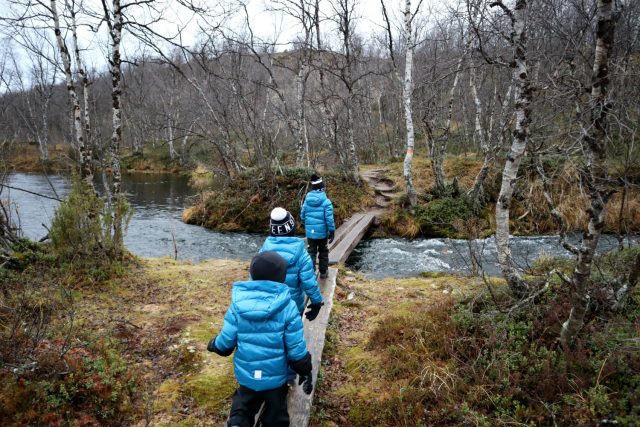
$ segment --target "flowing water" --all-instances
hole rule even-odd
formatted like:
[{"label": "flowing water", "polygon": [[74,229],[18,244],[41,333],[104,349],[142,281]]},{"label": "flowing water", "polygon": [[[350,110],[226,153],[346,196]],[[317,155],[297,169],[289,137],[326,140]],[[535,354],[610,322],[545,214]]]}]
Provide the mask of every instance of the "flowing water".
[{"label": "flowing water", "polygon": [[[184,224],[181,220],[181,213],[195,193],[189,186],[186,177],[158,174],[129,174],[124,177],[123,188],[134,211],[125,239],[126,246],[135,254],[146,257],[174,257],[174,236],[178,258],[195,261],[213,258],[250,259],[261,246],[265,236],[253,234],[215,232],[202,227]],[[500,275],[496,262],[495,242],[493,238],[472,241],[452,239],[421,239],[411,240],[394,238],[369,240],[360,243],[347,262],[348,266],[372,278],[415,276],[424,271],[437,272],[464,273],[470,272],[472,268],[469,249],[480,255],[484,272],[490,275]],[[11,215],[14,222],[20,224],[24,236],[37,241],[48,233],[45,227],[50,224],[58,202],[21,191],[4,188],[0,197],[11,200]],[[523,267],[528,267],[539,255],[568,256],[567,252],[559,246],[557,236],[536,236],[532,237],[513,237],[512,250],[515,260]],[[69,184],[65,177],[17,173],[9,177],[8,185],[52,197],[64,198],[69,189]],[[616,247],[617,242],[612,236],[603,236],[599,249],[603,251]],[[265,229],[268,216],[265,212]]]},{"label": "flowing water", "polygon": [[[124,176],[123,189],[129,202],[134,209],[134,213],[125,236],[125,245],[135,254],[146,257],[174,257],[174,236],[177,249],[178,259],[197,261],[210,258],[250,259],[262,245],[264,237],[256,234],[215,232],[202,227],[186,224],[181,221],[181,213],[189,204],[189,200],[195,193],[188,185],[188,181],[185,177],[166,174],[128,174]],[[40,197],[20,191],[5,189],[1,196],[6,199],[9,195],[12,205],[12,215],[15,223],[19,221],[25,237],[37,240],[46,235],[47,231],[42,224],[49,225],[58,204],[57,201]],[[59,176],[50,176],[48,180],[44,175],[17,173],[9,177],[9,185],[52,197],[64,197],[69,190],[69,183],[66,178]]]}]

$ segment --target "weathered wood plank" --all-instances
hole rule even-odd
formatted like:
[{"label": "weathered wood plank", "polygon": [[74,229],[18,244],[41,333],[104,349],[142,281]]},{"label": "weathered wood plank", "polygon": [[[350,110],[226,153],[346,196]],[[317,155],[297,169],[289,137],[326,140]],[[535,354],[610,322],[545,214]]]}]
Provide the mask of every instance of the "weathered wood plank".
[{"label": "weathered wood plank", "polygon": [[345,235],[337,245],[331,248],[329,255],[329,264],[332,265],[345,262],[351,252],[360,241],[369,227],[375,219],[375,215],[371,214],[364,214],[354,226],[349,230],[347,235]]},{"label": "weathered wood plank", "polygon": [[363,213],[356,213],[339,227],[335,232],[334,240],[328,247],[330,251],[339,244],[354,226],[356,224],[361,220],[364,215]]},{"label": "weathered wood plank", "polygon": [[329,268],[327,279],[319,279],[319,285],[325,304],[314,321],[310,322],[304,318],[304,333],[308,349],[312,356],[314,392],[310,395],[306,395],[303,391],[301,386],[296,385],[289,391],[288,402],[288,410],[290,418],[290,425],[293,427],[306,427],[309,421],[312,403],[324,346],[325,339],[325,335],[333,303],[333,298],[336,284],[337,268]]}]

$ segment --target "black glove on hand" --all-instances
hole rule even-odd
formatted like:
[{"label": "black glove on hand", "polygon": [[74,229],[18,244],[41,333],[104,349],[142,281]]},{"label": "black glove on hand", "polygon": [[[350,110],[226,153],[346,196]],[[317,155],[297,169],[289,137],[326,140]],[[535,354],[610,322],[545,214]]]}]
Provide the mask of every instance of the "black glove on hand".
[{"label": "black glove on hand", "polygon": [[328,234],[328,238],[327,242],[330,243],[332,243],[334,239],[335,235],[335,231],[330,231]]},{"label": "black glove on hand", "polygon": [[229,350],[225,351],[219,349],[215,344],[215,342],[216,338],[214,337],[208,344],[207,349],[208,351],[213,352],[221,356],[226,357],[232,354],[234,349],[233,348]]},{"label": "black glove on hand", "polygon": [[299,374],[299,380],[298,384],[301,385],[305,394],[310,395],[313,390],[312,374],[308,374],[303,376]]},{"label": "black glove on hand", "polygon": [[317,317],[321,308],[324,304],[323,302],[315,304],[311,304],[308,306],[309,310],[305,313],[305,318],[306,316],[307,320],[312,321]]}]

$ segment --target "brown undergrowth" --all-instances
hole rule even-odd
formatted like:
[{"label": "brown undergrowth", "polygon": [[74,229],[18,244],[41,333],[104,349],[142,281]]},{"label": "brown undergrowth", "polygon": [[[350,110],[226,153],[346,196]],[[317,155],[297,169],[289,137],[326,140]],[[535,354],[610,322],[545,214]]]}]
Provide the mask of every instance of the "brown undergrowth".
[{"label": "brown undergrowth", "polygon": [[21,172],[44,173],[58,173],[68,171],[73,168],[73,154],[67,144],[54,144],[49,147],[49,160],[43,161],[37,144],[21,143],[15,143],[9,145],[7,152],[7,157],[6,162],[8,167],[15,171]]},{"label": "brown undergrowth", "polygon": [[2,286],[0,318],[1,345],[0,356],[0,425],[69,425],[82,426],[115,425],[221,425],[227,414],[231,395],[236,386],[233,376],[231,358],[221,358],[206,351],[207,342],[221,326],[224,313],[229,303],[231,282],[247,278],[246,262],[215,260],[194,264],[163,259],[143,260],[131,259],[104,272],[94,265],[90,270],[73,269],[68,265],[55,267],[56,261],[45,254],[24,261],[26,267],[0,269]]},{"label": "brown undergrowth", "polygon": [[[381,221],[387,234],[408,237],[470,237],[452,224],[457,220],[466,221],[471,218],[480,218],[486,225],[483,235],[493,234],[494,227],[495,204],[500,188],[500,171],[494,167],[490,172],[485,183],[483,204],[474,207],[465,197],[466,191],[472,187],[476,176],[481,166],[481,160],[465,156],[450,156],[445,159],[445,175],[448,180],[457,179],[458,189],[449,189],[459,194],[442,196],[433,193],[433,177],[430,160],[423,157],[415,157],[413,166],[415,187],[418,193],[418,205],[415,209],[415,214],[410,214],[407,208],[408,200],[404,196],[392,205]],[[516,187],[511,208],[511,229],[513,234],[541,234],[556,233],[558,228],[552,217],[543,193],[542,182],[531,164],[524,164],[521,173],[523,177]],[[552,184],[552,195],[555,205],[564,217],[568,232],[578,232],[586,229],[588,201],[585,194],[580,188],[578,171],[574,165],[553,165],[556,169]],[[622,207],[622,188],[617,188],[608,204],[604,232],[609,233],[640,233],[640,190],[632,184]],[[404,188],[401,161],[388,165],[389,176],[400,188]],[[615,166],[611,166],[612,183],[620,173]],[[632,182],[637,181],[638,170],[632,170],[633,175],[626,178]]]},{"label": "brown undergrowth", "polygon": [[[485,285],[469,278],[448,276],[372,281],[348,274],[343,276],[337,292],[314,409],[312,426],[430,426],[565,425],[588,426],[604,423],[635,426],[640,415],[640,352],[637,339],[640,328],[640,291],[636,290],[623,312],[606,311],[595,296],[584,330],[572,353],[564,353],[557,342],[560,327],[568,312],[569,300],[566,285],[552,282],[551,290],[521,309],[508,312],[513,303],[502,281],[492,281],[495,300],[487,294]],[[628,268],[636,250],[600,259],[594,279],[597,283]],[[563,261],[553,266],[571,271],[571,262]],[[547,271],[549,265],[539,267]]]}]

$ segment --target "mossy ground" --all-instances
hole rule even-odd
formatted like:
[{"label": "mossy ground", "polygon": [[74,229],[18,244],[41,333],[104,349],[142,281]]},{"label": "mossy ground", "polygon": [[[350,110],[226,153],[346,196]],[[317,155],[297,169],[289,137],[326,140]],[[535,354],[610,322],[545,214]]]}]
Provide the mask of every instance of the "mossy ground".
[{"label": "mossy ground", "polygon": [[[0,411],[2,425],[41,423],[61,423],[65,425],[118,425],[150,422],[154,425],[220,425],[227,416],[230,397],[237,385],[233,376],[231,358],[222,358],[206,351],[206,343],[220,328],[229,302],[232,282],[247,278],[247,263],[228,260],[211,260],[194,265],[165,259],[131,260],[125,266],[88,278],[85,272],[74,275],[52,267],[49,259],[29,260],[27,268],[19,272],[3,270],[3,291],[20,284],[33,290],[21,296],[22,307],[38,307],[51,312],[48,329],[37,347],[34,360],[45,369],[43,351],[50,350],[48,357],[56,359],[63,350],[66,331],[71,335],[73,343],[63,360],[73,363],[71,370],[62,368],[57,372],[14,372],[6,364],[0,371],[3,385],[0,389],[0,400],[5,410]],[[21,344],[5,322],[2,328],[3,345]],[[1,302],[8,306],[17,302],[4,291]],[[25,306],[25,295],[33,301]],[[68,298],[55,297],[63,291]],[[60,368],[59,364],[51,364],[51,370]],[[96,384],[85,388],[87,380]],[[11,355],[3,354],[4,361]]]}]

